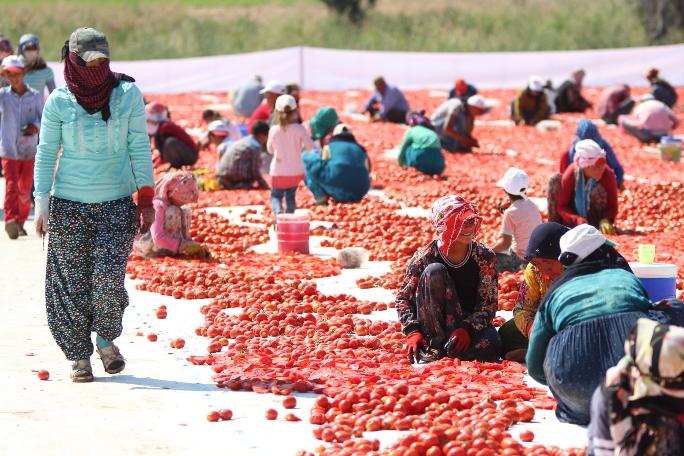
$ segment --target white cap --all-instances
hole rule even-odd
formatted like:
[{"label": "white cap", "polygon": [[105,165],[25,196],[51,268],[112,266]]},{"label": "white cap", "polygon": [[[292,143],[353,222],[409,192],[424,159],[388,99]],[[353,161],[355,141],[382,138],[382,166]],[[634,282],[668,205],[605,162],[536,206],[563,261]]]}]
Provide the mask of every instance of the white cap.
[{"label": "white cap", "polygon": [[529,178],[525,171],[511,166],[505,173],[503,177],[497,182],[497,186],[504,189],[508,194],[525,197],[529,182]]},{"label": "white cap", "polygon": [[260,94],[264,94],[268,92],[278,94],[285,94],[285,85],[281,82],[277,80],[270,80],[266,85],[260,92]]},{"label": "white cap", "polygon": [[215,134],[219,136],[230,136],[230,131],[227,124],[221,120],[216,120],[211,122],[208,126],[208,131]]},{"label": "white cap", "polygon": [[543,91],[543,88],[544,82],[541,77],[534,75],[529,77],[528,84],[528,89],[531,91],[539,92]]},{"label": "white cap", "polygon": [[276,99],[275,108],[276,111],[282,112],[286,111],[288,107],[291,112],[297,108],[297,104],[295,99],[292,95],[286,94],[285,95],[281,95]]},{"label": "white cap", "polygon": [[574,148],[575,152],[573,161],[580,168],[586,168],[592,166],[601,158],[606,157],[606,152],[594,141],[590,139],[586,139],[577,142]]},{"label": "white cap", "polygon": [[343,123],[340,123],[335,126],[333,130],[332,135],[335,136],[346,132],[351,133],[351,128],[347,125]]},{"label": "white cap", "polygon": [[487,103],[484,97],[480,95],[473,95],[467,99],[467,105],[479,108],[484,110],[488,109]]},{"label": "white cap", "polygon": [[607,240],[600,232],[599,230],[592,226],[587,224],[581,224],[570,230],[561,237],[559,242],[561,250],[561,255],[566,252],[576,254],[577,258],[573,264],[580,262],[604,244]]},{"label": "white cap", "polygon": [[20,56],[15,55],[11,55],[6,57],[2,61],[2,67],[7,70],[10,69],[25,69],[24,59]]}]

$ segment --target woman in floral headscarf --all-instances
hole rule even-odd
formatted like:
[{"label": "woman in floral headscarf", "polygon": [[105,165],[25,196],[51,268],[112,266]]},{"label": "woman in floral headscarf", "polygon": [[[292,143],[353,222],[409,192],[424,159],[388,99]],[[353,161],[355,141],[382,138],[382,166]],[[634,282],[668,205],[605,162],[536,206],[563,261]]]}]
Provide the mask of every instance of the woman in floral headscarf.
[{"label": "woman in floral headscarf", "polygon": [[589,445],[588,454],[599,456],[608,455],[632,456],[643,455],[671,456],[684,454],[684,328],[660,324],[648,319],[639,319],[625,343],[626,356],[614,367],[607,371],[605,384],[597,387],[592,398],[591,409],[591,422],[588,429]]},{"label": "woman in floral headscarf", "polygon": [[186,205],[197,201],[199,195],[196,180],[193,174],[189,172],[177,172],[165,175],[155,188],[155,196],[153,202],[155,210],[155,221],[149,231],[136,240],[134,247],[136,253],[147,258],[184,254],[189,256],[202,257],[206,256],[206,250],[199,244],[192,240],[189,232],[191,224],[191,210]]},{"label": "woman in floral headscarf", "polygon": [[429,219],[436,233],[436,239],[418,251],[409,263],[404,281],[396,300],[399,318],[407,340],[409,360],[419,362],[430,362],[446,356],[464,360],[495,361],[499,358],[501,343],[497,332],[491,323],[497,309],[497,274],[495,268],[495,254],[485,245],[474,240],[481,222],[481,218],[475,206],[459,196],[447,195],[436,201],[432,207]]}]

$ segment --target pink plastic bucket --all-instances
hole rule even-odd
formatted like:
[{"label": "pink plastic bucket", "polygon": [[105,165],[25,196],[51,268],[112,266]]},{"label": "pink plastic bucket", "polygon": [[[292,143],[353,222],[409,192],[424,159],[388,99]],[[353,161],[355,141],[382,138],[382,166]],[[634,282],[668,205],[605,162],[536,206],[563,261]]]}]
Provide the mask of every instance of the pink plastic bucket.
[{"label": "pink plastic bucket", "polygon": [[310,224],[308,215],[290,214],[279,214],[276,219],[276,231],[278,242],[278,253],[295,252],[306,254],[310,253],[309,244],[309,237]]}]

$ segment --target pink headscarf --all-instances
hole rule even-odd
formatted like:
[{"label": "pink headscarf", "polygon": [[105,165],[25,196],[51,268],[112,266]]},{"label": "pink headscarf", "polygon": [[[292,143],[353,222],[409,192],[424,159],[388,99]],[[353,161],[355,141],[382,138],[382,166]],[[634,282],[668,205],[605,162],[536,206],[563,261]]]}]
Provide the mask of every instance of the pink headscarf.
[{"label": "pink headscarf", "polygon": [[456,195],[446,195],[437,200],[433,205],[430,212],[429,219],[435,230],[439,248],[445,255],[453,241],[458,238],[465,222],[469,220],[474,219],[476,223],[475,230],[475,234],[477,234],[482,219],[475,205]]},{"label": "pink headscarf", "polygon": [[196,178],[192,173],[183,171],[166,174],[159,183],[155,186],[155,198],[162,201],[167,204],[171,204],[169,200],[172,196],[175,201],[185,204],[197,202],[199,195]]}]

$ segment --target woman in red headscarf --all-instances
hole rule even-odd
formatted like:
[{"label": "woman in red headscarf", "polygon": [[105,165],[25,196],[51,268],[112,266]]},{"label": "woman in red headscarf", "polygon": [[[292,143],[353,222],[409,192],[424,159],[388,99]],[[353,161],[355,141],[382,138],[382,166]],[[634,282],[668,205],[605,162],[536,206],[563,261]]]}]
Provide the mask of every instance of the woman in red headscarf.
[{"label": "woman in red headscarf", "polygon": [[407,342],[409,360],[419,362],[430,362],[446,356],[464,360],[497,361],[500,355],[501,343],[497,332],[491,323],[497,309],[497,274],[495,268],[495,254],[485,245],[474,240],[482,220],[475,206],[459,196],[447,195],[436,201],[431,210],[430,221],[436,231],[436,239],[418,251],[410,261],[404,281],[396,300],[399,317]]}]

